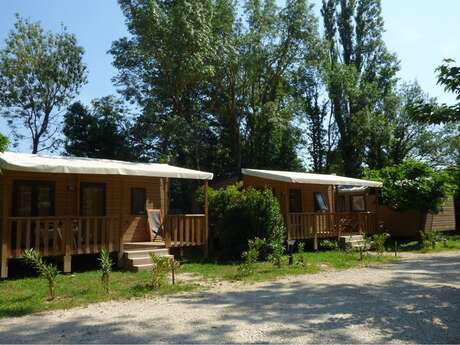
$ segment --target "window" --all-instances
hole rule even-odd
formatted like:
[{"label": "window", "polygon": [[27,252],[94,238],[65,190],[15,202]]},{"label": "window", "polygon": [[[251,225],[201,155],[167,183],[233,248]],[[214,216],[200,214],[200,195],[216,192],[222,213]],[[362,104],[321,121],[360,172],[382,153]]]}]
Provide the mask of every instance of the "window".
[{"label": "window", "polygon": [[301,190],[297,189],[290,189],[289,192],[289,212],[293,212],[295,213],[302,212],[302,197]]},{"label": "window", "polygon": [[145,215],[146,213],[146,190],[143,188],[132,188],[131,191],[131,213],[134,215]]},{"label": "window", "polygon": [[105,184],[93,183],[82,183],[80,191],[80,212],[81,216],[105,216],[106,212],[106,189]]},{"label": "window", "polygon": [[314,195],[314,201],[315,211],[327,211],[328,209],[326,201],[323,193],[321,192],[315,192]]},{"label": "window", "polygon": [[13,216],[54,216],[55,212],[55,186],[53,182],[31,181],[15,181],[13,187]]},{"label": "window", "polygon": [[342,212],[346,211],[345,198],[345,196],[343,195],[339,195],[337,201],[337,210],[338,212]]},{"label": "window", "polygon": [[366,207],[365,206],[365,200],[364,195],[352,195],[350,198],[351,210],[354,211],[365,211]]}]

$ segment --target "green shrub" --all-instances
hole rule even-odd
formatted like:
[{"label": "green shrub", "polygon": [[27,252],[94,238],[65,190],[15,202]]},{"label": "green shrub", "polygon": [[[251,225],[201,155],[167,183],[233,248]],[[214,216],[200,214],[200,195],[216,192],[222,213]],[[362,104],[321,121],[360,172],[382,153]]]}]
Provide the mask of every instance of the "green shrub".
[{"label": "green shrub", "polygon": [[267,239],[268,245],[265,249],[264,256],[266,257],[273,253],[276,257],[284,247],[285,235],[285,229],[283,217],[281,213],[278,201],[270,189],[259,190],[252,188],[243,188],[242,182],[217,190],[209,188],[209,221],[214,235],[217,240],[219,249],[219,255],[225,258],[235,258],[240,257],[242,253],[247,247],[248,240],[258,237]]},{"label": "green shrub", "polygon": [[296,265],[303,266],[305,266],[305,259],[303,253],[304,255],[305,249],[305,243],[303,242],[298,242],[297,246],[297,250],[298,254],[297,255],[298,259],[296,263]]},{"label": "green shrub", "polygon": [[268,257],[269,261],[279,268],[281,268],[283,255],[285,251],[284,243],[280,241],[271,241],[268,246],[270,253]]},{"label": "green shrub", "polygon": [[330,250],[336,249],[338,246],[336,241],[335,241],[324,239],[325,240],[321,240],[319,246],[321,247],[319,248]]},{"label": "green shrub", "polygon": [[150,284],[153,289],[158,289],[163,286],[166,282],[168,273],[172,270],[172,261],[170,257],[157,255],[154,253],[150,253],[151,260],[153,265],[150,278]]},{"label": "green shrub", "polygon": [[387,233],[380,233],[372,236],[372,239],[371,244],[373,249],[376,250],[379,255],[382,255],[385,251],[385,244],[386,240],[391,236]]},{"label": "green shrub", "polygon": [[422,247],[424,249],[428,249],[430,248],[435,249],[438,242],[444,241],[444,238],[441,233],[437,230],[434,229],[430,231],[420,231]]},{"label": "green shrub", "polygon": [[248,249],[242,253],[241,257],[243,261],[238,268],[238,277],[244,277],[249,275],[253,273],[254,265],[257,261],[260,255],[260,251],[266,244],[265,239],[261,239],[256,237],[254,240],[248,240]]},{"label": "green shrub", "polygon": [[109,253],[106,249],[102,249],[99,259],[98,259],[100,263],[101,281],[102,285],[104,289],[107,294],[109,293],[109,276],[112,269],[113,263]]},{"label": "green shrub", "polygon": [[456,180],[457,176],[448,171],[439,171],[422,162],[408,160],[398,165],[390,166],[384,168],[380,170],[367,170],[365,174],[366,178],[383,182],[381,194],[382,203],[388,205],[394,209],[399,211],[412,210],[418,210],[424,213],[429,212],[438,213],[441,209],[447,198],[453,194],[458,184]]},{"label": "green shrub", "polygon": [[39,275],[47,280],[48,286],[48,300],[54,300],[55,296],[56,279],[59,274],[59,272],[56,266],[52,264],[45,263],[41,255],[37,252],[32,249],[24,251],[22,255],[23,260],[28,264],[34,267],[38,271]]}]

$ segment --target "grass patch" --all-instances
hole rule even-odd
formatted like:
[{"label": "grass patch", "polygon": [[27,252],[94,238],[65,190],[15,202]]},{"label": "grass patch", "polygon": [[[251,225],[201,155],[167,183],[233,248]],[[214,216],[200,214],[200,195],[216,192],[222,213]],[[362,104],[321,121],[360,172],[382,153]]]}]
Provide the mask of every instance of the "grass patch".
[{"label": "grass patch", "polygon": [[[421,253],[438,252],[454,250],[460,250],[460,235],[450,235],[446,237],[446,241],[441,241],[436,243],[435,248],[430,247],[428,248],[422,248],[421,244],[417,241],[398,241],[398,250],[404,252],[417,252]],[[394,250],[394,242],[388,246],[388,250]]]},{"label": "grass patch", "polygon": [[61,275],[57,278],[56,299],[51,302],[46,301],[47,291],[47,284],[45,280],[37,277],[0,281],[0,317],[20,316],[26,314],[57,309],[66,309],[78,306],[83,306],[92,303],[113,300],[155,296],[190,291],[198,288],[198,284],[191,284],[179,283],[175,285],[168,285],[154,291],[148,287],[150,272],[129,272],[115,271],[110,274],[110,293],[106,295],[100,281],[100,271],[91,271],[68,275]]},{"label": "grass patch", "polygon": [[[399,259],[389,255],[380,256],[372,255],[364,255],[364,259],[361,262],[359,254],[355,252],[335,251],[323,251],[319,252],[308,252],[300,254],[294,254],[294,265],[288,265],[288,257],[284,256],[282,268],[278,268],[268,262],[257,262],[254,267],[254,273],[246,277],[240,279],[238,276],[238,267],[239,263],[235,262],[229,263],[207,262],[187,262],[182,265],[181,270],[183,272],[198,274],[208,279],[215,279],[253,281],[260,281],[271,280],[290,275],[295,275],[317,273],[331,268],[336,269],[343,269],[366,266],[373,263],[382,263],[395,261]],[[301,264],[301,258],[303,258],[303,264]]]}]

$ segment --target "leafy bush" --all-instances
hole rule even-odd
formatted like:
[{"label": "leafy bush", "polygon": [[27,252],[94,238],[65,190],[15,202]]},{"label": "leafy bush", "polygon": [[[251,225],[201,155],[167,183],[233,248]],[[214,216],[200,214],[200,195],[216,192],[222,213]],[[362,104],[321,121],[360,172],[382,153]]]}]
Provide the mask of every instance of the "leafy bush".
[{"label": "leafy bush", "polygon": [[385,251],[385,244],[386,240],[391,236],[387,233],[380,233],[372,236],[372,240],[371,244],[373,249],[376,250],[379,255],[382,255]]},{"label": "leafy bush", "polygon": [[47,280],[48,286],[48,300],[54,300],[55,296],[56,279],[59,274],[59,272],[56,266],[52,264],[45,263],[41,255],[37,252],[32,249],[24,250],[22,257],[24,261],[28,264],[32,266],[38,271],[39,275]]},{"label": "leafy bush", "polygon": [[334,241],[325,239],[320,241],[320,247],[324,249],[331,250],[336,249],[338,246],[336,241]]},{"label": "leafy bush", "polygon": [[399,211],[412,210],[418,210],[424,212],[431,212],[436,213],[440,211],[447,198],[452,195],[456,188],[456,183],[454,175],[444,171],[437,171],[424,163],[416,161],[406,161],[401,164],[384,168],[380,170],[368,170],[366,173],[366,178],[382,181],[383,185],[381,196],[382,202]]},{"label": "leafy bush", "polygon": [[434,229],[430,231],[420,231],[422,247],[424,249],[428,249],[430,248],[435,249],[438,242],[444,241],[444,238],[441,233],[437,230]]},{"label": "leafy bush", "polygon": [[254,265],[257,261],[260,255],[260,251],[266,244],[265,239],[261,239],[256,237],[254,240],[248,240],[248,250],[242,253],[241,257],[243,261],[238,268],[238,277],[244,277],[249,275],[253,273]]},{"label": "leafy bush", "polygon": [[285,230],[284,221],[280,209],[278,201],[270,189],[259,190],[252,188],[243,188],[242,182],[220,189],[216,190],[209,188],[209,219],[212,230],[218,242],[220,256],[228,258],[235,258],[240,257],[242,252],[246,249],[248,240],[257,237],[267,239],[268,243],[266,255],[273,254],[273,258],[278,257],[282,247],[284,252]]},{"label": "leafy bush", "polygon": [[303,255],[305,251],[305,243],[303,242],[298,242],[297,247],[298,256],[297,254],[298,259],[296,263],[296,265],[303,266],[305,266],[305,260]]},{"label": "leafy bush", "polygon": [[283,243],[279,241],[274,241],[269,243],[269,247],[270,253],[268,258],[270,262],[272,262],[276,267],[281,268],[283,255],[285,251],[284,243]]},{"label": "leafy bush", "polygon": [[109,253],[106,249],[102,249],[99,259],[100,264],[101,280],[102,285],[104,289],[107,294],[109,293],[109,276],[112,269],[113,263]]},{"label": "leafy bush", "polygon": [[172,269],[172,261],[170,257],[157,255],[154,253],[150,253],[151,260],[153,264],[150,279],[150,284],[153,289],[157,289],[164,285],[167,279],[167,275]]}]

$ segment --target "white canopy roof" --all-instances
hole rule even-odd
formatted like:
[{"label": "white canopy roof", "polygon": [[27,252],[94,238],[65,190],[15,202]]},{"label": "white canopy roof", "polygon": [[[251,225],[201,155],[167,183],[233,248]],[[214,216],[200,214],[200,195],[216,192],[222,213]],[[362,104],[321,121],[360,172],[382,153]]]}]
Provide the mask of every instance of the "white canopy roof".
[{"label": "white canopy roof", "polygon": [[381,182],[345,177],[334,175],[319,174],[295,172],[268,170],[242,169],[242,174],[245,175],[263,178],[271,180],[294,183],[318,184],[337,185],[361,186],[372,187],[382,187],[382,182]]},{"label": "white canopy roof", "polygon": [[0,169],[18,171],[49,173],[97,174],[158,177],[163,177],[206,180],[210,180],[214,177],[212,173],[188,169],[172,166],[167,164],[149,163],[137,163],[113,160],[88,158],[29,154],[21,153],[5,152],[0,154]]}]

